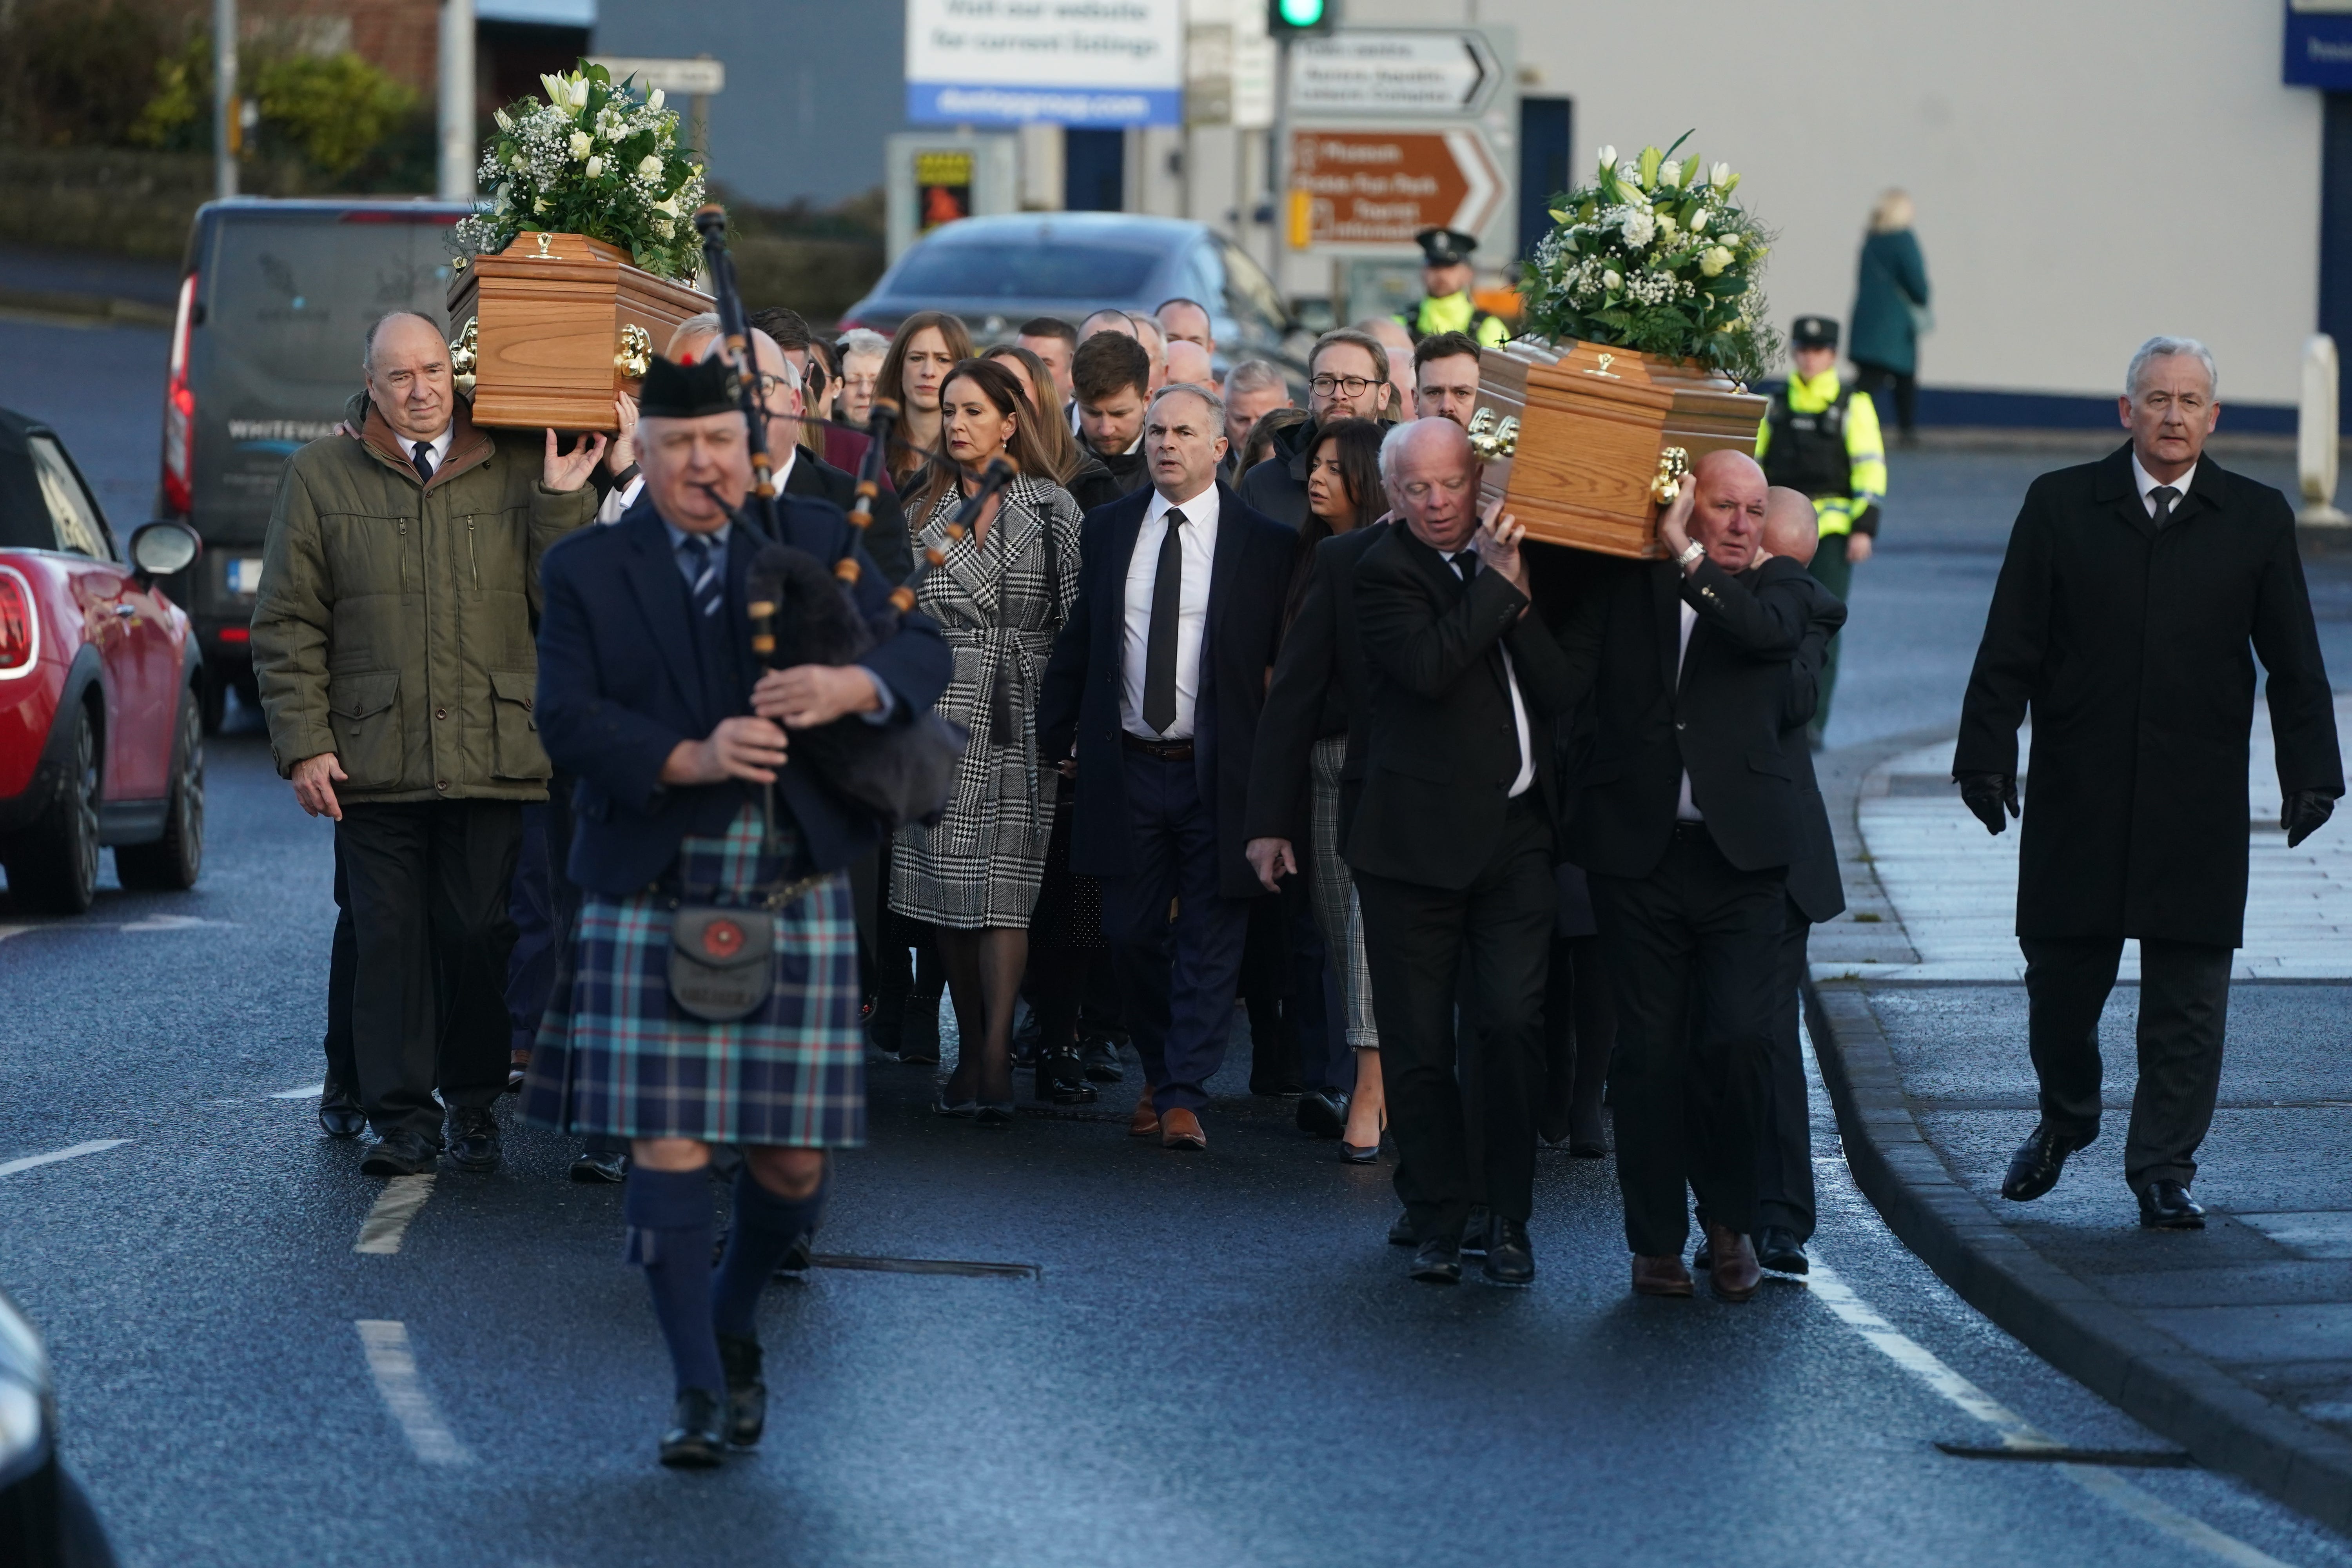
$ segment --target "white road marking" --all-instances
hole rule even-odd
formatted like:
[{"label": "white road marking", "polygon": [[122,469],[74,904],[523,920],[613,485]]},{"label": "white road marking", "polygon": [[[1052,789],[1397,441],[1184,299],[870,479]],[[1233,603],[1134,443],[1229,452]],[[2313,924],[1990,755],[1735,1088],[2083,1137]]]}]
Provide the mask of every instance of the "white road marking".
[{"label": "white road marking", "polygon": [[[2062,1449],[2065,1447],[2000,1403],[1923,1346],[1896,1329],[1847,1285],[1834,1269],[1815,1255],[1806,1279],[1807,1291],[1895,1363],[1974,1419],[1993,1429],[2004,1447],[2022,1451]],[[2175,1540],[2200,1549],[2238,1568],[2292,1568],[2286,1563],[2174,1508],[2107,1467],[2053,1462],[2051,1466],[2085,1490]],[[1800,1010],[1800,1041],[1819,1132],[1835,1132],[1818,1124],[1830,1104],[1806,1019]]]},{"label": "white road marking", "polygon": [[323,1082],[299,1088],[270,1093],[268,1098],[289,1100],[319,1098],[323,1092]]},{"label": "white road marking", "polygon": [[130,1140],[100,1140],[82,1142],[64,1149],[46,1153],[23,1157],[0,1163],[0,1177],[5,1177],[29,1169],[99,1152],[128,1143]]},{"label": "white road marking", "polygon": [[392,1255],[400,1252],[407,1227],[430,1196],[435,1178],[430,1173],[391,1178],[363,1222],[353,1251],[370,1255]]},{"label": "white road marking", "polygon": [[212,921],[197,917],[168,914],[153,914],[133,921],[121,923],[118,928],[124,932],[142,932],[181,931],[210,926],[228,925],[234,922]]},{"label": "white road marking", "polygon": [[36,928],[23,925],[0,925],[0,942],[22,934]]},{"label": "white road marking", "polygon": [[399,1321],[361,1320],[355,1323],[379,1394],[423,1463],[448,1467],[470,1465],[474,1458],[443,1421],[421,1382],[404,1324]]}]

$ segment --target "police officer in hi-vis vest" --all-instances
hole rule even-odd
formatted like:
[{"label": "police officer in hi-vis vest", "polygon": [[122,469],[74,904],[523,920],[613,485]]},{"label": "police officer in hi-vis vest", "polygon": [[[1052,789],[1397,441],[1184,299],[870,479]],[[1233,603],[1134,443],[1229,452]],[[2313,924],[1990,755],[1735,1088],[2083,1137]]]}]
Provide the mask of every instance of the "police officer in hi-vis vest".
[{"label": "police officer in hi-vis vest", "polygon": [[[1819,549],[1809,570],[1841,600],[1850,602],[1853,568],[1871,555],[1888,480],[1879,421],[1870,395],[1843,384],[1836,367],[1840,324],[1832,318],[1809,315],[1795,319],[1790,335],[1792,371],[1785,388],[1772,395],[1755,450],[1770,484],[1799,489],[1813,501],[1820,532]],[[1808,733],[1817,750],[1828,720],[1839,661],[1839,638],[1831,639],[1820,673],[1818,703]]]},{"label": "police officer in hi-vis vest", "polygon": [[1423,297],[1396,318],[1416,345],[1426,336],[1451,331],[1466,333],[1482,347],[1500,346],[1510,336],[1505,321],[1475,307],[1471,293],[1475,274],[1469,258],[1478,245],[1475,237],[1444,226],[1421,230],[1414,237],[1424,252],[1423,273]]}]

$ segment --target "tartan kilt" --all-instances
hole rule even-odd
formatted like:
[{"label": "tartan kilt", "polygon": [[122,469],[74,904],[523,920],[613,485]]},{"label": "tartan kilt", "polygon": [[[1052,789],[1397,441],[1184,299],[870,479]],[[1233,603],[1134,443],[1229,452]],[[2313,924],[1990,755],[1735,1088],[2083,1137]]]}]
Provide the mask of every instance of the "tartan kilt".
[{"label": "tartan kilt", "polygon": [[[672,900],[651,891],[623,898],[587,892],[532,1055],[520,1109],[527,1122],[572,1133],[645,1138],[675,1137],[747,1145],[844,1148],[864,1143],[866,1105],[856,937],[847,876],[836,871],[783,910],[773,911],[776,961],[772,993],[760,1010],[736,1023],[710,1024],[683,1013],[667,993]],[[779,853],[761,854],[760,812],[747,804],[724,837],[688,837],[674,867],[678,881],[715,903],[742,907],[797,858],[798,837],[787,822],[778,824]]]}]

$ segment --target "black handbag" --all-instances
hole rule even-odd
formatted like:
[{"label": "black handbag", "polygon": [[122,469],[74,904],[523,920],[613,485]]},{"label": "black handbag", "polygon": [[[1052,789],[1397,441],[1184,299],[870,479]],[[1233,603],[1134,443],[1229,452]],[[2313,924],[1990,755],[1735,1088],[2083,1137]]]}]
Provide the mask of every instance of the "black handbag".
[{"label": "black handbag", "polygon": [[[805,761],[827,788],[889,829],[939,820],[950,802],[968,733],[928,709],[901,721],[875,726],[856,714],[791,734],[792,761]],[[751,568],[751,597],[777,603],[775,668],[806,664],[853,665],[874,645],[871,631],[830,570],[811,554],[792,546],[770,545],[760,550]]]}]

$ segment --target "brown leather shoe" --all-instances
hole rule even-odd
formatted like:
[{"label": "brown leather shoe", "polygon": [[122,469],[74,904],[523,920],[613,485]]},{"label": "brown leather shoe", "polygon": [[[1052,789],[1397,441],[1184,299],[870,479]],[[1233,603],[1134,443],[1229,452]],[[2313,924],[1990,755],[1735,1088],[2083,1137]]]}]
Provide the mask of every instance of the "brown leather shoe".
[{"label": "brown leather shoe", "polygon": [[1635,1255],[1633,1259],[1632,1271],[1633,1289],[1635,1293],[1648,1296],[1686,1298],[1694,1294],[1693,1280],[1678,1254],[1656,1257]]},{"label": "brown leather shoe", "polygon": [[1153,1089],[1147,1084],[1131,1114],[1128,1131],[1130,1137],[1146,1138],[1157,1135],[1160,1130],[1160,1120],[1154,1107]]},{"label": "brown leather shoe", "polygon": [[1207,1139],[1196,1114],[1187,1108],[1172,1108],[1159,1118],[1163,1147],[1172,1150],[1205,1151]]},{"label": "brown leather shoe", "polygon": [[1709,1273],[1711,1288],[1717,1297],[1728,1302],[1746,1302],[1754,1296],[1763,1277],[1748,1237],[1711,1222],[1705,1226],[1711,1259]]}]

